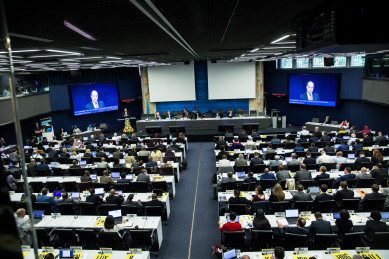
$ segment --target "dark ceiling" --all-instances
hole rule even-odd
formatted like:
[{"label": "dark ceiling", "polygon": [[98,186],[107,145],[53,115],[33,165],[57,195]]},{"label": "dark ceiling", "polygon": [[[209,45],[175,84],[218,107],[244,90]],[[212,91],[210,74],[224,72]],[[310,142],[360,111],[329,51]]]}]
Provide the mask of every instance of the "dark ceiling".
[{"label": "dark ceiling", "polygon": [[[220,59],[229,60],[236,58],[243,59],[256,59],[260,57],[272,57],[280,54],[271,54],[274,50],[260,49],[271,46],[271,42],[282,36],[294,33],[291,28],[292,19],[302,12],[311,10],[326,1],[282,0],[265,1],[261,0],[66,0],[42,0],[32,1],[10,0],[4,3],[13,50],[30,49],[50,49],[72,51],[80,54],[62,57],[30,58],[34,53],[14,53],[18,58],[36,63],[54,62],[45,66],[57,70],[65,70],[69,68],[65,62],[73,62],[73,69],[81,68],[85,65],[96,68],[125,66],[152,65],[156,63],[179,62],[190,60]],[[295,36],[291,36],[283,41],[279,42],[277,46],[288,46],[291,48],[275,51],[283,54],[295,52]],[[64,19],[94,37],[97,40],[90,40],[64,26]],[[27,36],[49,40],[45,42],[34,39],[20,38]],[[257,48],[261,48],[253,53],[249,51]],[[44,55],[47,51],[38,53]],[[168,33],[173,34],[174,39]]]}]

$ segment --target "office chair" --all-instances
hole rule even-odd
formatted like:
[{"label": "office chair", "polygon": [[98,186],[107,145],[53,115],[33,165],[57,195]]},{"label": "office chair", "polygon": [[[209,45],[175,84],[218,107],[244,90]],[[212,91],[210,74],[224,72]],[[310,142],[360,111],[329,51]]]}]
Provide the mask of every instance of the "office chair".
[{"label": "office chair", "polygon": [[295,209],[299,209],[299,211],[309,211],[313,212],[313,201],[295,201],[293,204],[293,208]]},{"label": "office chair", "polygon": [[164,191],[162,192],[168,192],[168,186],[166,181],[154,181],[156,182],[152,182],[152,187],[153,191],[155,189],[160,189]]},{"label": "office chair", "polygon": [[230,212],[234,212],[238,215],[248,215],[249,213],[248,214],[248,209],[247,204],[229,204],[229,210]]},{"label": "office chair", "polygon": [[235,168],[235,172],[241,172],[245,171],[243,172],[248,173],[250,171],[250,167],[248,165],[246,166],[234,166]]},{"label": "office chair", "polygon": [[333,178],[330,178],[326,179],[319,179],[318,182],[318,186],[321,186],[323,184],[327,185],[328,188],[331,188],[333,184],[334,180]]},{"label": "office chair", "polygon": [[52,240],[50,236],[47,232],[46,229],[42,228],[35,228],[35,232],[36,231],[39,248],[42,248],[42,246],[53,246],[53,244]]},{"label": "office chair", "polygon": [[104,188],[104,192],[108,192],[111,188],[113,186],[109,183],[106,183],[96,182],[95,181],[94,186],[95,189],[100,188]]},{"label": "office chair", "polygon": [[336,204],[335,200],[327,200],[325,201],[320,201],[315,209],[316,211],[320,211],[322,213],[332,213],[334,208],[335,208]]},{"label": "office chair", "polygon": [[57,204],[57,207],[59,211],[61,214],[62,215],[73,215],[75,214],[74,209],[74,204],[72,203],[63,203],[61,204]]},{"label": "office chair", "polygon": [[357,188],[372,188],[370,187],[374,184],[375,180],[374,178],[368,178],[366,179],[358,179],[356,185]]},{"label": "office chair", "polygon": [[154,245],[154,238],[155,234],[154,230],[148,229],[141,230],[137,229],[138,230],[130,230],[131,243],[131,247],[139,247],[147,251],[151,251],[149,252],[156,255],[154,256],[158,256],[158,252],[153,251],[152,253],[151,249]]},{"label": "office chair", "polygon": [[78,205],[79,205],[80,213],[82,215],[99,215],[96,209],[95,203],[89,202],[80,201]]},{"label": "office chair", "polygon": [[101,231],[98,236],[98,243],[97,243],[100,248],[104,247],[107,248],[111,248],[114,250],[127,250],[128,246],[128,242],[126,240],[126,235],[123,235],[123,237],[120,236],[118,232],[107,232]]},{"label": "office chair", "polygon": [[289,201],[283,201],[281,202],[271,202],[270,205],[271,212],[274,214],[274,212],[284,212],[289,206]]},{"label": "office chair", "polygon": [[325,166],[327,169],[327,171],[329,171],[333,169],[336,169],[336,163],[322,163],[321,166]]},{"label": "office chair", "polygon": [[308,245],[308,237],[307,235],[303,235],[290,233],[285,233],[284,242],[284,246],[285,250],[293,250],[297,247],[307,247]]},{"label": "office chair", "polygon": [[138,182],[133,182],[133,191],[136,193],[145,193],[149,192],[148,183],[146,182],[140,181],[136,181]]},{"label": "office chair", "polygon": [[370,199],[366,201],[363,202],[362,212],[370,212],[373,210],[379,210],[380,212],[384,211],[384,208],[385,198],[381,199]]},{"label": "office chair", "polygon": [[36,176],[48,176],[48,171],[45,169],[36,169]]},{"label": "office chair", "polygon": [[124,193],[129,193],[133,191],[133,184],[132,182],[130,183],[117,183],[115,184],[115,188],[116,190],[120,190]]},{"label": "office chair", "polygon": [[251,246],[256,250],[268,249],[273,247],[273,231],[271,230],[257,230],[251,229]]},{"label": "office chair", "polygon": [[83,249],[87,249],[94,250],[98,249],[97,245],[98,241],[97,237],[98,235],[99,234],[92,229],[76,229],[75,232],[78,237],[79,242],[78,246],[79,245],[83,247]]},{"label": "office chair", "polygon": [[299,170],[300,169],[300,165],[288,165],[287,168],[289,170],[292,172],[295,172]]},{"label": "office chair", "polygon": [[314,180],[302,180],[301,179],[300,184],[303,185],[305,190],[307,190],[310,186],[314,186]]},{"label": "office chair", "polygon": [[68,248],[71,246],[78,245],[78,238],[76,234],[74,233],[73,229],[55,229],[54,232],[58,237],[59,241],[58,247],[63,248]]},{"label": "office chair", "polygon": [[355,198],[353,199],[342,199],[340,203],[340,208],[343,209],[350,210],[354,210],[356,213],[359,209],[360,202],[360,198]]},{"label": "office chair", "polygon": [[313,249],[316,250],[325,250],[330,247],[333,247],[337,241],[338,240],[338,236],[335,234],[316,234],[314,240],[313,245]]},{"label": "office chair", "polygon": [[99,211],[100,215],[107,216],[109,211],[118,210],[120,210],[120,206],[116,204],[101,204],[99,208]]},{"label": "office chair", "polygon": [[158,216],[163,217],[164,215],[164,208],[160,206],[146,206],[144,207],[145,213],[148,216]]},{"label": "office chair", "polygon": [[341,249],[344,250],[349,249],[353,249],[353,250],[357,247],[364,247],[367,245],[363,242],[364,236],[364,232],[354,232],[352,233],[345,233],[340,243],[341,245]]},{"label": "office chair", "polygon": [[253,166],[252,171],[254,174],[257,173],[263,173],[264,169],[267,168],[267,165],[263,164],[257,164]]},{"label": "office chair", "polygon": [[373,240],[370,245],[372,249],[388,249],[389,232],[376,232],[374,235]]},{"label": "office chair", "polygon": [[320,165],[318,164],[306,164],[306,170],[314,170],[319,171]]},{"label": "office chair", "polygon": [[222,183],[221,187],[221,191],[224,192],[227,190],[233,190],[237,188],[236,182],[229,182],[227,183]]},{"label": "office chair", "polygon": [[225,247],[229,247],[239,249],[241,249],[245,247],[245,231],[232,231],[230,232],[224,232],[223,234],[224,238],[223,243]]},{"label": "office chair", "polygon": [[239,189],[242,191],[255,191],[255,188],[257,184],[256,182],[252,182],[250,183],[242,183],[241,187]]},{"label": "office chair", "polygon": [[35,202],[33,205],[34,210],[37,210],[44,211],[44,215],[50,215],[52,212],[52,205],[48,202]]},{"label": "office chair", "polygon": [[70,193],[71,192],[77,192],[79,191],[78,184],[77,185],[76,181],[72,181],[70,182],[63,182],[62,184],[63,188],[67,191],[66,192]]},{"label": "office chair", "polygon": [[260,181],[259,182],[261,186],[264,190],[270,188],[274,187],[276,182],[275,181],[274,179],[260,179]]},{"label": "office chair", "polygon": [[101,133],[102,131],[103,133],[107,131],[107,124],[105,123],[100,123],[99,128],[101,129]]},{"label": "office chair", "polygon": [[30,182],[30,186],[32,187],[35,192],[41,193],[42,188],[44,188],[45,187],[43,183],[41,182]]},{"label": "office chair", "polygon": [[138,207],[133,205],[122,205],[121,207],[122,215],[133,214],[135,214],[139,216],[142,216]]},{"label": "office chair", "polygon": [[262,209],[266,215],[269,214],[270,210],[270,202],[268,201],[256,201],[258,202],[253,202],[253,210],[255,213],[258,209]]}]

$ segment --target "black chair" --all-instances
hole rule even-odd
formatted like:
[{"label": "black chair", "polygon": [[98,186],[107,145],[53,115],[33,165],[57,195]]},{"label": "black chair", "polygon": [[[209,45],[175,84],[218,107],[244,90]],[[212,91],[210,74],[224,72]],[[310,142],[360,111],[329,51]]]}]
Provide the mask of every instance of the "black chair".
[{"label": "black chair", "polygon": [[120,190],[124,193],[129,193],[133,191],[133,184],[131,183],[117,183],[115,184],[115,188],[116,190]]},{"label": "black chair", "polygon": [[319,171],[320,165],[321,164],[306,164],[306,170],[314,170]]},{"label": "black chair", "polygon": [[342,199],[340,203],[340,208],[342,209],[351,210],[358,211],[360,202],[360,200],[359,198],[356,198],[352,199]]},{"label": "black chair", "polygon": [[256,182],[253,182],[249,183],[243,183],[239,189],[242,191],[255,191],[255,188],[257,184]]},{"label": "black chair", "polygon": [[335,200],[328,200],[326,201],[319,201],[319,202],[315,209],[316,211],[320,211],[322,213],[332,213],[336,205],[336,204]]},{"label": "black chair", "polygon": [[322,163],[321,166],[325,166],[327,169],[327,171],[329,171],[333,169],[336,169],[336,165],[338,164],[335,163]]},{"label": "black chair", "polygon": [[373,210],[378,210],[382,212],[384,209],[385,198],[383,199],[371,199],[364,201],[363,202],[362,211],[365,212],[370,212]]},{"label": "black chair", "polygon": [[237,248],[241,249],[245,247],[245,231],[233,231],[229,232],[225,232],[223,233],[224,237],[223,243],[225,247]]},{"label": "black chair", "polygon": [[136,193],[145,193],[149,192],[148,184],[147,182],[139,181],[141,182],[136,181],[138,182],[133,182],[133,186],[134,190],[132,190]]},{"label": "black chair", "polygon": [[263,173],[264,169],[267,168],[267,165],[263,164],[257,164],[252,167],[252,171],[254,174],[257,173]]},{"label": "black chair", "polygon": [[359,167],[358,165],[358,168],[355,169],[360,170],[360,168],[365,167],[369,169],[370,170],[371,170],[373,166],[373,162],[369,161],[371,162],[361,162]]},{"label": "black chair", "polygon": [[299,211],[309,211],[313,212],[313,201],[295,201],[293,204],[294,209],[299,209]]},{"label": "black chair", "polygon": [[74,245],[78,245],[78,240],[77,236],[72,229],[55,229],[54,232],[57,235],[60,242],[58,245],[59,247],[64,248],[69,248],[69,247]]},{"label": "black chair", "polygon": [[374,178],[368,178],[366,179],[358,179],[357,184],[356,182],[356,187],[359,188],[372,188],[370,187],[374,184],[375,180]]},{"label": "black chair", "polygon": [[34,191],[40,193],[42,189],[43,188],[45,187],[43,183],[41,182],[30,182],[30,186],[32,187]]},{"label": "black chair", "polygon": [[46,229],[42,228],[35,228],[35,229],[37,236],[38,244],[39,248],[42,248],[42,246],[53,246],[53,244],[52,240],[50,236],[47,232]]},{"label": "black chair", "polygon": [[333,184],[334,180],[333,178],[330,178],[326,179],[319,179],[318,181],[318,185],[321,186],[323,184],[327,185],[328,188],[331,188]]},{"label": "black chair", "polygon": [[124,238],[120,237],[118,232],[105,232],[103,231],[99,233],[98,238],[98,245],[101,249],[102,247],[107,248],[111,248],[114,250],[126,250],[128,246],[128,244],[125,240]]},{"label": "black chair", "polygon": [[370,245],[372,249],[388,249],[389,232],[376,232],[374,235],[373,240]]},{"label": "black chair", "polygon": [[120,206],[116,204],[101,204],[99,208],[99,212],[101,216],[102,215],[107,216],[109,211],[118,210],[120,210]]},{"label": "black chair", "polygon": [[160,189],[164,191],[162,192],[168,192],[168,186],[166,181],[154,181],[156,182],[152,182],[152,187],[153,191],[155,189]]},{"label": "black chair", "polygon": [[330,247],[333,247],[336,242],[337,242],[338,238],[339,237],[335,234],[316,234],[314,239],[313,246],[314,250],[325,250]]},{"label": "black chair", "polygon": [[229,210],[230,212],[234,212],[238,215],[246,215],[250,214],[248,212],[247,204],[229,204]]},{"label": "black chair", "polygon": [[342,163],[339,168],[339,171],[345,171],[343,170],[347,167],[349,167],[352,169],[350,170],[355,170],[355,164],[353,163]]},{"label": "black chair", "polygon": [[357,181],[356,177],[355,179],[351,179],[345,181],[347,182],[349,188],[354,188],[357,182]]},{"label": "black chair", "polygon": [[79,190],[78,184],[74,181],[69,181],[71,182],[63,182],[62,185],[66,191],[67,192],[78,192]]},{"label": "black chair", "polygon": [[78,205],[79,205],[80,213],[82,215],[99,215],[96,209],[96,205],[95,204],[90,202],[86,202],[80,201]]},{"label": "black chair", "polygon": [[60,204],[57,204],[58,209],[62,216],[63,215],[73,215],[75,214],[74,209],[74,204],[70,203],[64,203]]},{"label": "black chair", "polygon": [[47,170],[45,169],[36,169],[36,176],[48,176],[49,175]]},{"label": "black chair", "polygon": [[227,190],[233,190],[237,188],[236,182],[229,182],[227,183],[223,183],[221,186],[221,191],[224,192]]},{"label": "black chair", "polygon": [[266,215],[269,214],[270,210],[270,202],[268,201],[256,201],[258,202],[253,202],[253,212],[255,213],[258,209],[262,209]]},{"label": "black chair", "polygon": [[251,232],[251,245],[255,250],[268,249],[273,247],[273,231],[271,230],[256,230],[252,229]]},{"label": "black chair", "polygon": [[300,165],[288,165],[287,168],[289,170],[292,172],[295,172],[299,170],[300,169]]},{"label": "black chair", "polygon": [[314,180],[302,180],[301,179],[300,184],[303,185],[305,190],[307,190],[310,186],[314,186]]},{"label": "black chair", "polygon": [[136,215],[141,216],[140,213],[139,208],[137,206],[131,205],[122,205],[121,207],[122,215],[133,214],[138,214]]},{"label": "black chair", "polygon": [[274,214],[276,212],[284,212],[289,206],[289,202],[287,201],[284,201],[280,202],[271,202],[270,205],[271,212]]},{"label": "black chair", "polygon": [[79,245],[83,247],[83,249],[87,249],[94,250],[98,248],[97,246],[98,240],[97,238],[98,234],[92,229],[76,229],[75,232],[77,234],[79,241]]},{"label": "black chair", "polygon": [[237,172],[241,172],[245,171],[243,172],[248,173],[250,171],[250,167],[248,166],[235,166],[234,168],[236,173]]},{"label": "black chair", "polygon": [[104,188],[105,193],[106,192],[110,192],[109,191],[111,188],[111,184],[107,183],[101,183],[99,182],[97,183],[98,182],[94,183],[94,187],[95,189],[98,188]]},{"label": "black chair", "polygon": [[350,249],[354,250],[357,247],[364,247],[366,246],[363,241],[364,237],[364,232],[355,232],[351,233],[346,233],[341,241],[341,250]]},{"label": "black chair", "polygon": [[58,181],[46,181],[46,186],[49,190],[51,192],[58,190],[62,190],[62,188]]},{"label": "black chair", "polygon": [[81,176],[82,174],[82,173],[81,169],[75,168],[69,168],[68,171],[69,175],[72,176]]},{"label": "black chair", "polygon": [[35,204],[33,206],[34,210],[37,210],[44,211],[44,215],[50,215],[52,212],[52,205],[48,202],[35,202]]},{"label": "black chair", "polygon": [[155,234],[153,230],[147,229],[141,230],[137,229],[135,230],[130,230],[131,243],[131,247],[139,247],[147,251],[148,250],[152,253],[158,256],[158,252],[152,252],[150,251],[151,249],[154,245],[154,238]]},{"label": "black chair", "polygon": [[299,247],[307,247],[308,245],[308,239],[307,235],[294,234],[290,233],[285,233],[284,241],[285,247],[284,245],[285,250],[294,250],[294,248]]},{"label": "black chair", "polygon": [[276,183],[275,180],[271,179],[260,179],[260,181],[259,182],[261,186],[264,190],[270,188],[274,187]]},{"label": "black chair", "polygon": [[145,213],[148,216],[158,216],[163,217],[164,215],[164,208],[163,208],[160,206],[146,206],[144,207]]}]

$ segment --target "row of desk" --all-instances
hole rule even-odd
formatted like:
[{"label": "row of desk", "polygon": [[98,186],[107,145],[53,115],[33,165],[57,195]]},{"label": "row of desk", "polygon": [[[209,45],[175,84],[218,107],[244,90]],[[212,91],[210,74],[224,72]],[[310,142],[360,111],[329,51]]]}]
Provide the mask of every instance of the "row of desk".
[{"label": "row of desk", "polygon": [[[82,253],[80,259],[134,259],[150,259],[150,252],[148,251],[143,251],[139,254],[132,254],[126,251],[114,251],[113,250],[111,254],[101,254],[101,250],[82,250]],[[28,251],[23,252],[24,258],[25,259],[35,259],[34,253],[33,249],[31,249]],[[55,258],[58,258],[60,251],[59,249],[54,249],[53,253]],[[45,250],[39,249],[38,252],[42,256],[46,254]]]},{"label": "row of desk", "polygon": [[[312,250],[298,255],[291,251],[285,251],[285,258],[290,259],[306,259],[312,257],[318,259],[352,259],[352,256],[358,254],[355,250],[341,250],[340,254],[336,253],[333,255],[324,250]],[[378,259],[389,258],[389,250],[370,250],[369,253],[373,253],[373,255],[369,255],[364,258],[374,259]],[[237,256],[248,255],[252,259],[273,259],[272,255],[264,255],[260,252],[241,252],[237,252]],[[376,253],[378,256],[374,254]]]}]

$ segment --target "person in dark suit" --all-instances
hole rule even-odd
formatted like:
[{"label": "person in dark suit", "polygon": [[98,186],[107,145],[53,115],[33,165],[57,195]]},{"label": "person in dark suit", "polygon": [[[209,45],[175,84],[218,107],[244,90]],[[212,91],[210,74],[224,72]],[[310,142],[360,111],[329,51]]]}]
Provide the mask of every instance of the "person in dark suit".
[{"label": "person in dark suit", "polygon": [[[310,171],[306,170],[306,166],[305,163],[302,163],[300,166],[300,170],[296,172],[295,176],[294,177],[296,181],[296,184],[300,184],[301,180],[310,180],[312,179],[312,175]],[[313,159],[314,161],[316,160],[314,159]]]},{"label": "person in dark suit", "polygon": [[263,159],[259,157],[259,153],[257,152],[254,153],[254,158],[251,160],[250,165],[251,170],[255,165],[260,164],[264,164]]},{"label": "person in dark suit", "polygon": [[146,169],[142,169],[140,174],[138,175],[137,179],[138,183],[140,181],[148,182],[146,183],[150,184],[150,178],[148,174],[147,175],[147,171]]},{"label": "person in dark suit", "polygon": [[325,124],[331,124],[331,120],[329,116],[327,115],[325,118],[324,122],[322,123]]},{"label": "person in dark suit", "polygon": [[386,223],[381,221],[382,217],[380,212],[377,210],[372,210],[370,216],[371,220],[367,220],[366,224],[364,229],[365,235],[370,241],[372,241],[376,232],[387,232],[388,230]]},{"label": "person in dark suit", "polygon": [[271,226],[268,220],[265,216],[265,214],[263,210],[262,209],[258,209],[256,213],[256,216],[253,221],[253,229],[258,230],[271,230]]},{"label": "person in dark suit", "polygon": [[297,188],[298,193],[294,195],[293,194],[292,201],[312,201],[312,199],[311,194],[307,193],[304,192],[304,186],[300,184],[299,184]]},{"label": "person in dark suit", "polygon": [[336,152],[341,151],[341,152],[348,151],[349,151],[349,147],[345,141],[343,141],[340,146],[336,149]]},{"label": "person in dark suit", "polygon": [[86,197],[86,202],[90,202],[95,204],[96,206],[101,203],[103,202],[103,200],[100,196],[95,194],[95,192],[94,188],[90,188],[89,191],[90,195]]},{"label": "person in dark suit", "polygon": [[330,142],[326,142],[326,146],[322,149],[327,153],[334,153],[335,151],[334,147],[332,147]]},{"label": "person in dark suit", "polygon": [[363,150],[363,145],[358,138],[357,140],[356,138],[355,143],[353,147],[354,152],[355,150],[355,156],[357,157],[359,152],[361,151],[359,150]]},{"label": "person in dark suit", "polygon": [[320,99],[318,94],[314,93],[313,94],[314,87],[314,83],[312,81],[308,81],[306,87],[306,93],[300,94],[299,98],[300,100],[304,100],[319,101]]},{"label": "person in dark suit", "polygon": [[50,158],[54,160],[52,161],[56,161],[58,157],[58,153],[54,147],[53,148],[52,146],[51,151],[49,151],[48,156]]},{"label": "person in dark suit", "polygon": [[232,109],[231,111],[230,109],[226,115],[226,117],[231,118],[235,117],[234,116]]},{"label": "person in dark suit", "polygon": [[332,233],[331,223],[328,221],[323,220],[323,218],[321,212],[317,211],[314,215],[316,220],[312,222],[309,228],[309,234],[312,238],[313,237],[317,234],[332,234],[333,232]]},{"label": "person in dark suit", "polygon": [[341,181],[340,184],[341,190],[337,191],[335,195],[334,194],[334,198],[338,205],[340,205],[340,202],[344,199],[350,199],[354,198],[354,191],[348,189],[348,185],[346,181]]},{"label": "person in dark suit", "polygon": [[133,201],[134,195],[135,194],[129,194],[127,198],[123,203],[123,205],[127,205],[134,206],[138,208],[138,213],[141,215],[145,214],[143,212],[143,208],[144,208],[143,204],[142,204],[140,199],[137,201]]},{"label": "person in dark suit", "polygon": [[122,159],[123,158],[123,154],[120,150],[120,148],[117,148],[115,152],[113,152],[112,157],[115,158]]},{"label": "person in dark suit", "polygon": [[294,149],[293,148],[293,152],[297,152],[304,151],[304,147],[302,147],[300,143],[297,143]]},{"label": "person in dark suit", "polygon": [[85,108],[85,109],[90,110],[94,109],[101,108],[105,107],[105,105],[102,101],[98,101],[98,92],[96,90],[92,90],[91,93],[90,98],[91,96],[91,102],[86,105]]},{"label": "person in dark suit", "polygon": [[162,201],[158,200],[157,194],[155,193],[154,192],[151,196],[151,201],[145,203],[145,206],[160,206],[164,211],[164,205]]},{"label": "person in dark suit", "polygon": [[125,172],[121,172],[120,177],[121,178],[117,180],[117,183],[129,183],[133,180],[129,179],[126,179],[126,174]]},{"label": "person in dark suit", "polygon": [[367,204],[369,200],[385,199],[386,198],[384,194],[380,193],[379,192],[379,186],[377,184],[373,184],[372,187],[372,193],[367,193],[361,201],[361,203],[360,204],[362,209],[368,205],[365,204]]},{"label": "person in dark suit", "polygon": [[320,174],[316,176],[315,181],[317,182],[321,179],[326,179],[330,178],[330,175],[326,173],[327,169],[325,166],[321,166],[319,170],[320,172]]},{"label": "person in dark suit", "polygon": [[240,134],[239,132],[239,140],[242,140],[240,141],[245,142],[247,140],[248,136],[246,132],[244,131],[246,130],[242,130]]},{"label": "person in dark suit", "polygon": [[257,181],[257,179],[253,176],[253,172],[249,171],[251,172],[249,172],[247,177],[245,177],[243,182],[246,183],[252,183]]},{"label": "person in dark suit", "polygon": [[63,192],[62,195],[62,199],[58,199],[57,204],[74,204],[74,200],[69,198],[69,196],[67,192]]},{"label": "person in dark suit", "polygon": [[306,221],[306,220],[302,218],[299,218],[297,221],[296,226],[294,227],[291,226],[287,228],[283,228],[285,227],[280,223],[278,223],[279,232],[280,236],[285,235],[285,233],[297,234],[302,235],[308,235],[309,233],[309,231],[306,227],[305,229]]},{"label": "person in dark suit", "polygon": [[111,189],[110,191],[110,195],[106,198],[106,203],[109,204],[114,204],[121,205],[124,200],[123,196],[118,194],[119,193],[116,193],[115,189]]},{"label": "person in dark suit", "polygon": [[311,143],[310,148],[309,146],[308,151],[313,152],[318,152],[318,147],[316,147],[315,143]]},{"label": "person in dark suit", "polygon": [[349,180],[356,179],[356,174],[351,174],[351,169],[350,167],[346,167],[344,170],[344,175],[339,177],[340,178],[335,178],[335,181],[333,183],[334,188],[338,188],[341,181],[345,181]]},{"label": "person in dark suit", "polygon": [[384,169],[383,166],[381,163],[377,163],[377,165],[373,166],[371,173],[370,171],[371,176],[375,179],[374,183],[379,185],[382,184],[383,180],[386,178],[388,178],[388,171],[385,167]]},{"label": "person in dark suit", "polygon": [[363,137],[362,144],[364,144],[368,142],[374,142],[374,140],[372,136],[371,136],[367,133],[363,133]]},{"label": "person in dark suit", "polygon": [[361,162],[362,163],[367,162],[370,162],[370,159],[366,157],[365,156],[365,152],[363,151],[359,151],[359,157],[355,160],[354,164],[357,169],[359,170],[362,166]]},{"label": "person in dark suit", "polygon": [[349,233],[353,231],[353,223],[350,219],[350,215],[348,211],[344,209],[340,210],[340,218],[338,219],[336,219],[335,223],[338,229],[338,233],[337,231],[338,237],[343,238],[345,233]]},{"label": "person in dark suit", "polygon": [[37,167],[35,160],[36,159],[31,159],[29,164],[27,164],[27,170],[28,176],[35,176],[37,175],[36,171]]},{"label": "person in dark suit", "polygon": [[73,160],[72,163],[72,165],[68,168],[73,169],[77,169],[81,168],[78,164],[78,160]]},{"label": "person in dark suit", "polygon": [[216,143],[216,149],[220,149],[221,146],[225,146],[223,147],[227,146],[227,142],[224,140],[222,136],[220,136],[218,141]]},{"label": "person in dark suit", "polygon": [[104,149],[105,148],[101,147],[99,148],[99,152],[96,153],[96,158],[99,158],[104,157],[106,161],[107,159],[108,161],[108,157],[104,151]]},{"label": "person in dark suit", "polygon": [[128,118],[130,115],[127,110],[127,108],[124,108],[123,115],[124,118]]},{"label": "person in dark suit", "polygon": [[327,142],[331,141],[331,137],[327,135],[329,134],[325,131],[324,130],[323,134],[320,139],[321,139],[322,142]]},{"label": "person in dark suit", "polygon": [[90,176],[90,171],[86,170],[85,171],[83,176],[81,176],[81,182],[92,182],[92,178]]},{"label": "person in dark suit", "polygon": [[245,197],[240,197],[240,191],[239,189],[235,189],[234,192],[234,196],[229,198],[229,204],[242,204],[251,205],[251,201],[246,199]]},{"label": "person in dark suit", "polygon": [[322,193],[316,196],[315,200],[314,201],[314,206],[317,207],[318,207],[320,201],[325,201],[334,200],[334,196],[332,195],[327,194],[328,186],[324,184],[323,183],[320,187],[320,189]]}]

